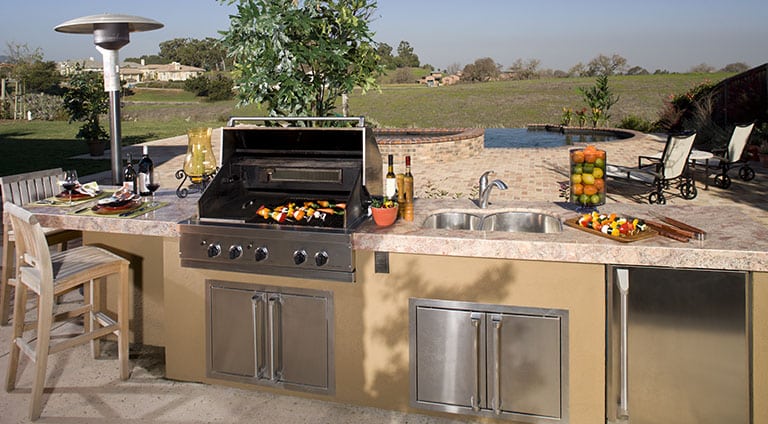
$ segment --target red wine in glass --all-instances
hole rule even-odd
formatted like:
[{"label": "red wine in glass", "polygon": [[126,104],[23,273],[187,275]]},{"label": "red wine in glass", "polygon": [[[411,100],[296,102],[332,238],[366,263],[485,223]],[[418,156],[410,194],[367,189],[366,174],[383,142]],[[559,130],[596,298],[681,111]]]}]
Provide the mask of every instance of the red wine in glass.
[{"label": "red wine in glass", "polygon": [[155,201],[154,197],[155,195],[155,191],[159,189],[160,185],[159,183],[153,181],[146,184],[146,188],[151,192],[152,200],[152,205],[155,205]]},{"label": "red wine in glass", "polygon": [[68,192],[69,196],[69,205],[73,205],[72,199],[73,189],[77,186],[78,182],[78,178],[76,170],[67,170],[65,173],[65,177],[62,183],[62,187]]}]

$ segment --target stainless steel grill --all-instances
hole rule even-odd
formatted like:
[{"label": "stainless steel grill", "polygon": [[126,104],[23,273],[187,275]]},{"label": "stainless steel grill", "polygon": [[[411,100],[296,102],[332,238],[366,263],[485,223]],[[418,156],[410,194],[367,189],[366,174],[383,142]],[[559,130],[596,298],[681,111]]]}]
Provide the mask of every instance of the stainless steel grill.
[{"label": "stainless steel grill", "polygon": [[[346,281],[354,281],[355,264],[351,244],[352,231],[367,219],[367,205],[371,195],[380,195],[382,186],[382,162],[374,137],[361,118],[283,118],[276,122],[273,118],[232,118],[226,127],[222,129],[221,168],[198,201],[198,218],[181,225],[181,242],[180,251],[182,266],[264,274]],[[341,127],[323,127],[331,121],[356,122],[357,126]],[[271,126],[234,125],[246,121],[260,121]],[[295,126],[311,123],[316,126]]]}]

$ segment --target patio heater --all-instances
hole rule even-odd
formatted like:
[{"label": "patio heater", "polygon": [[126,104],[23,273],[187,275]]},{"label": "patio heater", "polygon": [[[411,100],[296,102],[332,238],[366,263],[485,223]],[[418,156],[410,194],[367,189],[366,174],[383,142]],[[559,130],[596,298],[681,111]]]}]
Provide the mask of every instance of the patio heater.
[{"label": "patio heater", "polygon": [[93,34],[96,47],[103,57],[104,90],[109,93],[109,104],[111,159],[113,184],[118,185],[122,184],[120,102],[120,82],[118,60],[118,50],[129,43],[129,33],[147,31],[163,28],[163,24],[151,19],[135,16],[109,13],[82,17],[67,21],[53,28],[56,32],[79,34]]}]

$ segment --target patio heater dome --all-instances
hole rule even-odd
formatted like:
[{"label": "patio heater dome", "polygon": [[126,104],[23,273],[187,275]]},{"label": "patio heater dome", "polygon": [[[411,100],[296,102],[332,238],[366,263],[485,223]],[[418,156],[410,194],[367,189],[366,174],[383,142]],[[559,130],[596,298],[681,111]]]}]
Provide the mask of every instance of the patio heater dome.
[{"label": "patio heater dome", "polygon": [[94,43],[103,57],[104,88],[110,95],[110,133],[111,145],[112,179],[114,184],[122,183],[121,162],[121,137],[119,99],[120,83],[117,52],[120,48],[128,44],[130,40],[129,33],[147,31],[163,28],[163,24],[151,19],[130,15],[105,13],[105,14],[85,16],[67,21],[55,27],[55,31],[63,33],[80,34],[94,34]]}]

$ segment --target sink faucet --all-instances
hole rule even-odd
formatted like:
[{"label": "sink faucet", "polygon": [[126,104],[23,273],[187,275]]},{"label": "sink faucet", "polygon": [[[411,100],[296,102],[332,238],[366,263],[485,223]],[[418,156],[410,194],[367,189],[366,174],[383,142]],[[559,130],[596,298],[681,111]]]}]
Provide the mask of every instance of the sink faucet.
[{"label": "sink faucet", "polygon": [[488,176],[495,172],[490,170],[483,173],[480,178],[479,183],[479,207],[484,209],[488,207],[489,201],[489,197],[493,187],[495,187],[501,190],[505,190],[509,188],[506,183],[498,179],[494,180],[489,184],[488,180]]}]

